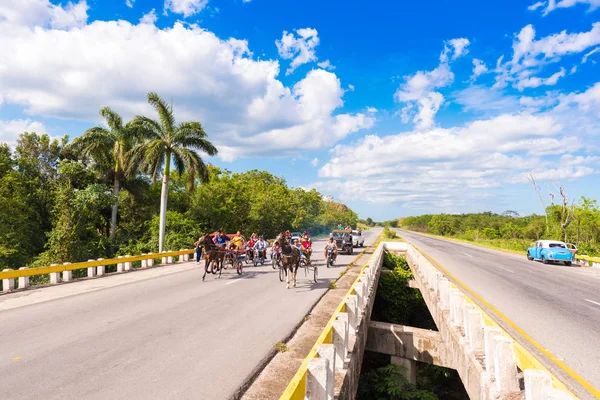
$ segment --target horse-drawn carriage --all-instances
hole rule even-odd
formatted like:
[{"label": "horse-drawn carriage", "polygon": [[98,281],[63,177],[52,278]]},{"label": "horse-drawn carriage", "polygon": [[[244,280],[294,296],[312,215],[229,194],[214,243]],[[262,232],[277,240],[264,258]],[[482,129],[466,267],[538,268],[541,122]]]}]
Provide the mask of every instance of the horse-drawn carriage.
[{"label": "horse-drawn carriage", "polygon": [[282,232],[275,240],[273,244],[278,246],[279,250],[275,251],[272,251],[271,257],[272,269],[279,269],[279,279],[282,283],[286,278],[286,288],[289,288],[290,274],[293,279],[293,286],[296,287],[296,282],[297,270],[301,267],[303,267],[305,272],[305,276],[307,276],[312,272],[313,282],[318,283],[318,265],[308,258],[296,247],[291,245]]}]

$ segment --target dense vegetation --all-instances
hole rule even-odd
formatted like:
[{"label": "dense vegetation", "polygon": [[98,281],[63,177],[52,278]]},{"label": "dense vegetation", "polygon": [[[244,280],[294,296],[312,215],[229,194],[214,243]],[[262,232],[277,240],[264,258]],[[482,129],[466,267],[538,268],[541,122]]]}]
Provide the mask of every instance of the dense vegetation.
[{"label": "dense vegetation", "polygon": [[399,221],[401,227],[408,229],[440,235],[454,237],[502,248],[523,251],[534,241],[541,239],[549,239],[562,240],[576,244],[579,249],[579,254],[600,255],[600,210],[596,201],[583,197],[579,201],[567,207],[560,205],[552,205],[546,208],[546,215],[533,215],[521,217],[515,211],[507,211],[502,214],[495,214],[490,212],[467,214],[429,214],[404,218]]},{"label": "dense vegetation", "polygon": [[[410,399],[429,400],[433,399],[460,400],[468,398],[461,381],[456,371],[432,365],[417,363],[417,384],[413,385],[400,375],[402,368],[390,364],[390,356],[366,352],[361,371],[357,399],[368,399],[397,400]],[[403,256],[398,256],[386,252],[383,263],[383,268],[391,272],[381,275],[373,309],[372,320],[435,330],[437,329],[419,290],[408,287],[408,282],[413,276],[406,260]]]},{"label": "dense vegetation", "polygon": [[6,144],[0,144],[0,268],[48,265],[52,263],[73,262],[116,255],[158,251],[161,228],[161,203],[165,206],[164,250],[190,248],[201,233],[221,229],[230,233],[239,230],[246,233],[256,232],[272,237],[283,229],[308,230],[315,234],[326,232],[338,224],[356,226],[358,216],[343,204],[324,201],[318,191],[289,188],[283,179],[264,171],[234,173],[204,164],[198,154],[199,150],[213,155],[216,151],[197,122],[175,124],[169,109],[159,112],[159,121],[135,117],[150,127],[136,126],[136,119],[125,125],[111,109],[103,109],[102,114],[107,120],[108,128],[93,128],[70,144],[67,137],[54,141],[49,136],[25,132],[20,137],[13,152]]}]

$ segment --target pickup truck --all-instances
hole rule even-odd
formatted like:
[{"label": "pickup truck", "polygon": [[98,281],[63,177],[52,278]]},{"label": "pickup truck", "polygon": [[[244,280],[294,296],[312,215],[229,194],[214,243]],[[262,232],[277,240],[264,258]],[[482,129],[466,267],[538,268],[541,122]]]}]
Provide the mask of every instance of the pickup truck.
[{"label": "pickup truck", "polygon": [[364,237],[362,237],[362,232],[360,232],[357,230],[353,230],[352,233],[353,243],[354,247],[363,247],[364,245]]}]

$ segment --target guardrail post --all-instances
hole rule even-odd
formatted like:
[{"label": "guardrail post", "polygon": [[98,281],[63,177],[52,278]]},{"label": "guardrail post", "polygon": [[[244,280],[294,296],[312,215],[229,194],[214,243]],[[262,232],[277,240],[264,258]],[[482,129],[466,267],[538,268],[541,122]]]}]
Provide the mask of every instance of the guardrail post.
[{"label": "guardrail post", "polygon": [[[117,272],[123,272],[124,268],[124,264],[122,263],[118,263],[117,266]],[[123,258],[123,256],[119,256],[116,258],[121,259]]]},{"label": "guardrail post", "polygon": [[[53,272],[49,274],[50,276],[50,280],[51,284],[55,284],[59,283],[60,279],[60,272]],[[58,266],[58,264],[51,264],[51,267]]]},{"label": "guardrail post", "polygon": [[[29,276],[18,277],[18,288],[21,289],[28,288],[30,285],[30,281]],[[18,269],[21,270],[25,270],[28,268],[26,267],[22,267]]]},{"label": "guardrail post", "polygon": [[347,321],[341,320],[337,320],[332,323],[332,341],[335,348],[336,356],[336,360],[335,365],[336,369],[344,369],[345,364],[345,360],[347,356],[347,344],[348,340],[347,333]]},{"label": "guardrail post", "polygon": [[309,361],[307,370],[306,383],[306,390],[305,399],[314,400],[327,400],[327,390],[328,360],[323,358],[314,358]]},{"label": "guardrail post", "polygon": [[[154,266],[154,258],[151,258],[147,260],[147,267],[150,267]],[[152,255],[154,253],[148,253],[148,255]]]},{"label": "guardrail post", "polygon": [[[147,268],[148,264],[148,261],[150,260],[145,259],[143,260],[141,260],[141,268]],[[147,255],[146,253],[142,253],[142,256],[146,256]]]},{"label": "guardrail post", "polygon": [[357,298],[357,309],[358,307],[357,318],[360,320],[361,315],[362,316],[364,305],[363,287],[360,285],[355,285],[354,288]]},{"label": "guardrail post", "polygon": [[167,264],[172,264],[173,262],[173,256],[168,256],[167,259]]},{"label": "guardrail post", "polygon": [[[105,273],[105,266],[98,266],[97,269],[97,275],[99,276],[103,276]],[[104,258],[98,258],[98,261],[100,261],[104,260]]]},{"label": "guardrail post", "polygon": [[[93,277],[96,275],[96,268],[94,267],[88,267],[87,270],[87,274],[88,278]],[[92,262],[96,260],[90,259],[89,258],[88,262]]]},{"label": "guardrail post", "polygon": [[463,323],[462,305],[464,301],[464,295],[460,291],[456,289],[452,289],[450,296],[450,313],[452,321],[455,326],[461,326]]},{"label": "guardrail post", "polygon": [[354,333],[355,335],[358,324],[358,299],[357,295],[349,295],[345,303],[346,307],[346,311],[348,315],[349,323],[351,334]]},{"label": "guardrail post", "polygon": [[335,346],[332,344],[323,344],[318,347],[317,351],[321,359],[326,359],[328,362],[327,373],[326,386],[327,400],[334,400],[335,380],[335,354],[336,356]]},{"label": "guardrail post", "polygon": [[349,345],[350,347],[349,334],[349,317],[347,313],[345,312],[339,312],[336,320],[343,321],[345,326],[345,330],[344,334],[345,334],[346,351],[346,355],[348,354],[350,350]]},{"label": "guardrail post", "polygon": [[480,352],[484,351],[484,337],[482,315],[481,311],[477,310],[470,310],[469,313],[469,341],[470,347],[473,352]]},{"label": "guardrail post", "polygon": [[[72,281],[72,271],[70,270],[66,270],[62,272],[62,280],[66,282],[71,281]],[[71,264],[70,262],[66,262],[62,264],[65,265]]]},{"label": "guardrail post", "polygon": [[[15,287],[15,282],[13,278],[9,278],[11,279],[4,279],[2,280],[3,290],[4,293],[8,292],[14,289]],[[7,272],[12,271],[11,269],[4,269],[3,272]]]},{"label": "guardrail post", "polygon": [[470,343],[470,324],[467,322],[471,319],[470,318],[469,312],[475,309],[474,305],[473,305],[469,303],[465,299],[462,306],[462,310],[464,326],[464,333],[466,340],[467,343]]},{"label": "guardrail post", "polygon": [[500,335],[493,338],[494,344],[494,361],[495,383],[498,394],[515,392],[520,390],[517,375],[517,368],[516,366],[512,340],[501,335]]},{"label": "guardrail post", "polygon": [[164,257],[163,255],[161,263],[164,265],[164,264],[168,264],[168,259],[165,255]]},{"label": "guardrail post", "polygon": [[[125,262],[124,265],[124,270],[126,271],[130,271],[132,268],[132,262]],[[131,257],[130,255],[126,255],[126,257]]]},{"label": "guardrail post", "polygon": [[494,337],[501,335],[501,331],[498,327],[494,326],[484,326],[484,340],[485,362],[485,368],[491,378],[495,377],[494,363],[495,357],[495,348]]},{"label": "guardrail post", "polygon": [[552,388],[552,380],[550,375],[542,370],[528,369],[524,371],[525,400],[545,400],[546,398],[544,394],[545,388]]}]

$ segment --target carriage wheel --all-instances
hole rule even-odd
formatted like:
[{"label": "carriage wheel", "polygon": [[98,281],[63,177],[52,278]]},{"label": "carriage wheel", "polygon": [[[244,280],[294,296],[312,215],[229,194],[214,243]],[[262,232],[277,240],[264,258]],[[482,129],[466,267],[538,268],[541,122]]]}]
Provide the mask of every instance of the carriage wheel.
[{"label": "carriage wheel", "polygon": [[282,283],[284,280],[284,270],[282,266],[280,266],[279,269],[279,279]]},{"label": "carriage wheel", "polygon": [[314,282],[317,283],[318,281],[318,267],[316,266],[313,267],[314,273]]},{"label": "carriage wheel", "polygon": [[211,264],[211,272],[212,274],[216,274],[218,271],[219,270],[218,263],[216,260],[213,260]]},{"label": "carriage wheel", "polygon": [[236,264],[236,268],[238,275],[241,275],[243,271],[243,264],[242,262],[238,260]]},{"label": "carriage wheel", "polygon": [[277,267],[277,263],[274,257],[271,261],[272,267],[274,269],[278,268]]},{"label": "carriage wheel", "polygon": [[250,255],[249,257],[249,253],[248,250],[245,254],[244,259],[244,261],[246,264],[250,264],[251,262]]}]

